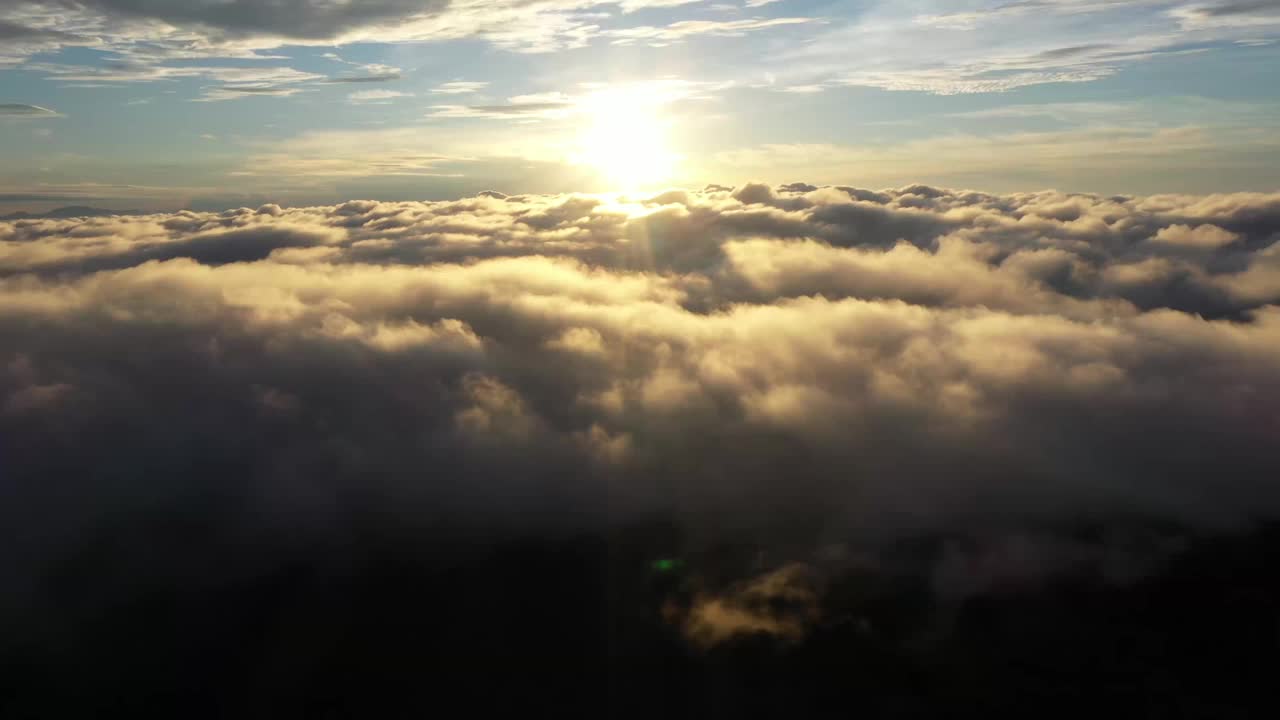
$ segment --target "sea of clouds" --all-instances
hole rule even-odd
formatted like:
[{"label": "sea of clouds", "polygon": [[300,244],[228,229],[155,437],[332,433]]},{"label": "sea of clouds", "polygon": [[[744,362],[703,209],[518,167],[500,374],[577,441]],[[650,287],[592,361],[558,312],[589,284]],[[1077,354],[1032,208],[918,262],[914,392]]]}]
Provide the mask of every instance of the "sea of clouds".
[{"label": "sea of clouds", "polygon": [[454,528],[595,528],[652,514],[681,518],[702,532],[737,529],[825,538],[1139,518],[1209,527],[1241,526],[1280,512],[1280,194],[1114,197],[1048,192],[1000,195],[918,186],[889,190],[750,185],[638,197],[485,195],[437,203],[355,201],[333,206],[0,222],[0,516],[31,563],[107,518],[169,507],[219,507],[240,527],[319,533],[354,506],[379,508],[390,517]]}]

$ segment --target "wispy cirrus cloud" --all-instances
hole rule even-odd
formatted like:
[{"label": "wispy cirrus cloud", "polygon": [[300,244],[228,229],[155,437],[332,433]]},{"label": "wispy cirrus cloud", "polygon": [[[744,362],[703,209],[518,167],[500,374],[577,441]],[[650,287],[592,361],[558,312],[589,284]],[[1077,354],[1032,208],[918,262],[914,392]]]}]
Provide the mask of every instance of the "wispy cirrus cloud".
[{"label": "wispy cirrus cloud", "polygon": [[379,90],[373,90],[356,92],[348,95],[348,100],[353,103],[362,104],[383,103],[401,98],[409,97],[413,97],[413,93],[381,89]]},{"label": "wispy cirrus cloud", "polygon": [[739,37],[754,32],[775,28],[824,22],[820,19],[801,17],[783,17],[779,18],[754,18],[735,20],[688,20],[675,22],[665,26],[640,26],[604,31],[602,35],[612,38],[614,44],[623,45],[637,43],[660,46],[697,36]]},{"label": "wispy cirrus cloud", "polygon": [[1195,30],[1208,29],[1225,29],[1258,30],[1280,26],[1280,4],[1271,0],[1219,0],[1215,2],[1198,2],[1173,9],[1170,14],[1179,21],[1184,28]]},{"label": "wispy cirrus cloud", "polygon": [[188,65],[176,66],[127,61],[108,61],[98,65],[74,65],[46,62],[28,64],[27,69],[44,74],[67,85],[107,85],[172,81],[190,78],[213,80],[222,84],[205,88],[200,100],[213,101],[245,96],[289,96],[302,92],[306,84],[359,84],[388,82],[401,79],[401,71],[395,67],[377,64],[359,65],[357,71],[333,76],[299,70],[286,66],[233,67],[208,65]]},{"label": "wispy cirrus cloud", "polygon": [[348,83],[378,83],[399,80],[403,77],[400,69],[392,66],[377,64],[359,65],[359,71],[352,73],[347,73],[327,78],[322,82],[339,84]]},{"label": "wispy cirrus cloud", "polygon": [[35,119],[60,117],[59,113],[53,110],[39,106],[19,103],[0,103],[0,118],[30,118]]},{"label": "wispy cirrus cloud", "polygon": [[427,117],[440,118],[528,119],[545,119],[566,117],[576,111],[576,104],[567,97],[557,93],[544,94],[512,98],[509,102],[499,104],[469,105],[443,104],[433,106]]},{"label": "wispy cirrus cloud", "polygon": [[260,57],[281,46],[443,40],[477,37],[514,52],[546,52],[583,45],[599,35],[600,12],[616,8],[628,13],[649,8],[669,8],[689,4],[683,0],[628,0],[620,6],[615,0],[558,0],[533,4],[520,0],[465,0],[448,3],[441,0],[385,0],[347,5],[314,0],[287,0],[277,3],[247,1],[228,4],[137,3],[126,0],[94,0],[55,7],[21,0],[0,6],[0,31],[12,41],[0,55],[0,63],[16,63],[34,54],[71,46],[95,47],[142,60],[158,61],[204,57]]},{"label": "wispy cirrus cloud", "polygon": [[192,78],[212,80],[220,84],[205,87],[201,100],[220,100],[251,95],[288,96],[302,91],[302,84],[326,79],[324,75],[301,71],[288,67],[165,66],[133,62],[107,62],[100,65],[75,65],[55,63],[33,63],[27,67],[69,85],[111,85],[158,82]]},{"label": "wispy cirrus cloud", "polygon": [[430,90],[434,94],[455,95],[464,94],[470,94],[478,92],[488,87],[489,82],[485,81],[466,81],[458,80],[444,83]]},{"label": "wispy cirrus cloud", "polygon": [[717,92],[730,87],[732,83],[716,83],[692,81],[678,78],[665,78],[651,81],[634,83],[583,83],[569,92],[554,91],[513,96],[503,103],[477,104],[473,105],[443,104],[433,106],[427,117],[453,118],[519,119],[523,120],[562,119],[576,114],[596,112],[618,102],[641,103],[651,109],[667,107],[683,101],[700,101],[714,98]]},{"label": "wispy cirrus cloud", "polygon": [[[457,177],[470,159],[461,152],[444,153],[433,149],[441,146],[444,136],[413,128],[366,131],[334,131],[305,133],[289,139],[245,141],[247,156],[230,174],[242,184],[254,179],[283,187],[302,187],[333,182],[333,178],[388,177]],[[454,147],[461,145],[460,140],[455,138]]]},{"label": "wispy cirrus cloud", "polygon": [[[1175,54],[1210,51],[1215,44],[1243,39],[1250,28],[1266,27],[1274,13],[1267,2],[1193,3],[1170,0],[1124,0],[1079,3],[1056,0],[1030,0],[1022,2],[985,2],[972,9],[950,13],[920,12],[914,4],[873,4],[859,17],[834,24],[804,45],[778,54],[793,75],[882,89],[947,94],[1003,92],[1032,85],[1090,82],[1115,75],[1129,65]],[[1212,18],[1230,18],[1216,23]]]}]

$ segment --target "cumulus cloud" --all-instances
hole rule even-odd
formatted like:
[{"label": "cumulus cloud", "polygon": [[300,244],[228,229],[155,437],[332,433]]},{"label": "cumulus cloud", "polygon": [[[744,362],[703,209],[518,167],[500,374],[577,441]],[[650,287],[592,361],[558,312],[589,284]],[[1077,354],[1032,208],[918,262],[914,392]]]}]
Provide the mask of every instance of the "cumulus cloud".
[{"label": "cumulus cloud", "polygon": [[[541,655],[605,613],[626,650],[682,638],[712,659],[767,643],[788,654],[836,637],[844,648],[918,648],[988,626],[965,605],[1007,590],[1028,594],[1062,577],[1098,578],[1112,588],[1140,582],[1182,552],[1181,538],[1276,518],[1280,389],[1280,194],[1121,196],[1035,192],[1000,195],[919,185],[877,190],[796,182],[630,196],[484,194],[449,202],[383,202],[0,221],[0,523],[21,542],[0,545],[1,610],[31,648],[47,647],[49,628],[119,627],[132,648],[140,603],[183,609],[182,623],[243,605],[252,621],[213,638],[181,631],[183,658],[261,635],[257,618],[317,616],[298,636],[374,638],[380,660],[387,637],[370,623],[416,628],[411,655],[495,657],[516,647]],[[70,658],[86,648],[116,659],[120,644],[79,631]],[[679,540],[624,535],[658,517],[680,530]],[[660,545],[682,568],[639,578]],[[512,537],[522,554],[490,557],[486,548]],[[1184,594],[1157,589],[1134,606]],[[352,653],[340,645],[322,655],[340,663]],[[66,678],[56,662],[38,677]],[[283,648],[289,659],[317,652]]]},{"label": "cumulus cloud", "polygon": [[1193,227],[1182,225],[1174,225],[1161,229],[1151,241],[1176,246],[1197,248],[1214,249],[1228,245],[1238,240],[1240,236],[1210,224]]},{"label": "cumulus cloud", "polygon": [[[0,223],[0,327],[7,362],[25,368],[0,388],[13,489],[57,474],[91,506],[109,487],[90,482],[92,467],[132,467],[144,494],[183,494],[209,483],[230,483],[251,496],[292,504],[364,487],[473,511],[552,522],[661,508],[693,516],[716,509],[765,525],[816,515],[829,527],[945,528],[985,518],[1139,513],[1203,523],[1238,522],[1280,510],[1272,485],[1280,372],[1274,358],[1280,338],[1280,197],[1270,195],[1107,197],[1049,192],[999,195],[917,186],[881,191],[795,184],[782,189],[759,185],[642,197],[487,195],[443,203],[351,202],[339,205]],[[58,450],[74,436],[81,447],[73,456]]]}]

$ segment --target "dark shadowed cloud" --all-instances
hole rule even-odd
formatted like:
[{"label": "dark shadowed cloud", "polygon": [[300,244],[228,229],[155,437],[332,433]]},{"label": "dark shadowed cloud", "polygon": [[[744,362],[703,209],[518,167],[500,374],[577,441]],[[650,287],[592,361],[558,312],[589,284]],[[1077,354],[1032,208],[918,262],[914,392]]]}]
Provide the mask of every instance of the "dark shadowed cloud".
[{"label": "dark shadowed cloud", "polygon": [[37,29],[0,19],[0,40],[9,41],[27,41],[56,40],[69,37],[64,33],[54,31]]},{"label": "dark shadowed cloud", "polygon": [[1247,15],[1269,11],[1273,12],[1280,11],[1280,3],[1275,0],[1236,0],[1229,2],[1224,2],[1202,6],[1197,10],[1202,14],[1215,17],[1241,15]]},{"label": "dark shadowed cloud", "polygon": [[235,34],[260,34],[302,39],[326,39],[338,37],[354,29],[390,20],[426,15],[440,11],[449,4],[443,0],[374,0],[357,3],[334,3],[321,0],[289,0],[270,2],[255,0],[205,1],[186,2],[179,0],[86,0],[82,2],[63,2],[69,6],[90,8],[113,16],[159,20],[174,24],[209,28]]}]

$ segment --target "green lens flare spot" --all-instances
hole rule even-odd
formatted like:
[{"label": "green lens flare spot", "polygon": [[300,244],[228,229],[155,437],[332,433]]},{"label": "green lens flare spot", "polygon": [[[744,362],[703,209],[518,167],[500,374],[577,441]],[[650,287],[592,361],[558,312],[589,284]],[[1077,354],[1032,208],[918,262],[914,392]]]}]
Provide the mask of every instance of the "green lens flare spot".
[{"label": "green lens flare spot", "polygon": [[667,573],[677,571],[683,567],[683,562],[677,559],[661,559],[653,561],[652,566],[656,572]]}]

